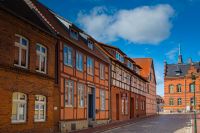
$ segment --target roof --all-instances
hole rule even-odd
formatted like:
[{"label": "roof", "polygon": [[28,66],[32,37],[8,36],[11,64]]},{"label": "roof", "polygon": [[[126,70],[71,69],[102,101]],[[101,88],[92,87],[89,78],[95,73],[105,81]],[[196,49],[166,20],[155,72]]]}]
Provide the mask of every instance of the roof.
[{"label": "roof", "polygon": [[142,67],[141,72],[140,72],[143,77],[147,78],[149,76],[151,68],[152,62],[152,58],[133,58],[132,58],[134,62],[135,60],[135,63]]},{"label": "roof", "polygon": [[[57,34],[60,37],[64,40],[66,41],[66,40],[72,43],[72,45],[76,46],[85,51],[86,51],[91,54],[97,58],[98,58],[104,61],[105,62],[109,63],[109,61],[107,57],[101,53],[101,51],[96,47],[95,46],[96,44],[94,43],[94,49],[92,50],[89,49],[87,45],[88,45],[88,39],[92,38],[83,31],[76,27],[73,23],[62,17],[58,15],[54,12],[45,6],[41,3],[37,1],[33,0],[32,1],[37,8],[41,13],[40,15],[43,15],[48,22],[53,26],[50,27],[55,27]],[[70,35],[70,27],[71,27],[78,32],[79,36],[79,39],[77,40],[71,38]]]},{"label": "roof", "polygon": [[27,3],[30,1],[26,0],[27,1],[23,0],[1,0],[0,3],[0,8],[4,10],[21,19],[29,23],[30,24],[31,24],[42,30],[51,34],[52,35],[54,34],[55,36],[55,32],[52,31],[46,24],[42,19],[40,16],[38,16],[35,10],[36,9],[31,8],[29,4]]},{"label": "roof", "polygon": [[170,77],[174,77],[185,76],[187,73],[191,65],[195,65],[193,66],[198,70],[200,70],[200,62],[194,62],[191,64],[187,63],[189,64],[166,64],[166,70],[165,74],[166,72],[165,76]]}]

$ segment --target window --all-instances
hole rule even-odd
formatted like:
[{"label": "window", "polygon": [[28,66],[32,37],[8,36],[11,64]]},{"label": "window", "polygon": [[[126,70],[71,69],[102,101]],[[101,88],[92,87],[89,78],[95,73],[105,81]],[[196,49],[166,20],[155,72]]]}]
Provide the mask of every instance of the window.
[{"label": "window", "polygon": [[104,65],[100,63],[100,79],[104,79],[104,78],[105,74],[104,76],[105,70],[104,69]]},{"label": "window", "polygon": [[78,40],[78,32],[72,29],[70,29],[70,37],[76,40]]},{"label": "window", "polygon": [[194,106],[195,103],[193,102],[195,102],[193,97],[191,98],[190,99],[190,105]]},{"label": "window", "polygon": [[138,110],[138,98],[136,98],[136,110]]},{"label": "window", "polygon": [[14,61],[14,65],[19,67],[26,68],[28,67],[28,47],[29,43],[27,39],[24,37],[16,34],[15,37],[16,38],[15,41],[14,55],[15,55]]},{"label": "window", "polygon": [[149,77],[149,81],[153,80],[152,79],[152,73],[150,73]]},{"label": "window", "polygon": [[93,42],[89,40],[88,41],[88,46],[92,51],[93,49],[94,45],[93,47]]},{"label": "window", "polygon": [[76,69],[80,71],[83,71],[83,55],[81,53],[77,52],[76,53]]},{"label": "window", "polygon": [[173,98],[170,98],[169,101],[169,105],[172,105],[170,106],[174,105],[174,101]]},{"label": "window", "polygon": [[65,92],[64,100],[65,106],[73,106],[74,99],[73,95],[74,97],[74,87],[73,89],[74,85],[73,81],[69,80],[65,80],[65,88],[64,92],[65,90],[64,94]]},{"label": "window", "polygon": [[122,114],[125,114],[123,115],[128,114],[128,97],[122,97]]},{"label": "window", "polygon": [[191,83],[190,86],[190,92],[193,93],[194,93],[195,89],[195,87],[194,83]]},{"label": "window", "polygon": [[123,63],[124,61],[124,57],[118,52],[116,52],[116,59]]},{"label": "window", "polygon": [[79,83],[78,86],[78,103],[79,107],[84,107],[84,95],[85,97],[84,93],[85,95],[84,90],[84,84]]},{"label": "window", "polygon": [[133,65],[128,59],[127,66],[131,69],[133,69]]},{"label": "window", "polygon": [[72,66],[72,60],[73,62],[72,57],[73,51],[72,53],[72,48],[67,46],[68,45],[64,45],[63,54],[64,52],[64,64],[70,66]]},{"label": "window", "polygon": [[87,73],[91,75],[93,75],[93,71],[94,67],[93,59],[89,57],[87,57]]},{"label": "window", "polygon": [[180,98],[178,98],[177,103],[179,105],[183,104],[182,103],[182,99]]},{"label": "window", "polygon": [[174,86],[173,85],[169,85],[169,93],[174,93]]},{"label": "window", "polygon": [[34,121],[45,121],[46,119],[46,97],[41,95],[36,95],[35,98],[35,110]]},{"label": "window", "polygon": [[46,73],[46,69],[47,59],[47,50],[44,46],[40,44],[36,44],[36,56],[37,54],[36,63],[36,71],[44,73]]},{"label": "window", "polygon": [[100,93],[100,106],[101,110],[105,110],[106,106],[106,94],[105,90],[102,90],[101,88]]},{"label": "window", "polygon": [[181,84],[178,84],[177,87],[177,92],[179,92],[180,94],[181,90]]},{"label": "window", "polygon": [[26,110],[27,102],[27,98],[26,94],[18,92],[14,92],[12,98],[12,118],[11,118],[13,123],[21,122],[25,122],[26,120]]}]

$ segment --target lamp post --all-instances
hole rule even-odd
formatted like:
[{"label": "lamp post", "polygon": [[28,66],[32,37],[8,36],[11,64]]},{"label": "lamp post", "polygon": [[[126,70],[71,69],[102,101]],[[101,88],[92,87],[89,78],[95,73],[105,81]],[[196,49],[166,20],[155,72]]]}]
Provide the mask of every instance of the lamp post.
[{"label": "lamp post", "polygon": [[195,83],[196,77],[192,72],[192,75],[191,76],[194,87],[194,133],[197,133],[197,127],[196,114],[196,98],[195,87]]}]

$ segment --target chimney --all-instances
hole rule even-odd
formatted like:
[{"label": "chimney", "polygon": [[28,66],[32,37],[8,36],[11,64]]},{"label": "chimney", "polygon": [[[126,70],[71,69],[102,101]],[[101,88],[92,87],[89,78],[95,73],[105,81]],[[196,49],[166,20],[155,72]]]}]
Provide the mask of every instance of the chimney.
[{"label": "chimney", "polygon": [[168,61],[164,60],[164,76],[166,76],[167,70],[167,62]]},{"label": "chimney", "polygon": [[183,64],[183,62],[181,52],[181,47],[179,43],[179,53],[178,60],[178,64]]}]

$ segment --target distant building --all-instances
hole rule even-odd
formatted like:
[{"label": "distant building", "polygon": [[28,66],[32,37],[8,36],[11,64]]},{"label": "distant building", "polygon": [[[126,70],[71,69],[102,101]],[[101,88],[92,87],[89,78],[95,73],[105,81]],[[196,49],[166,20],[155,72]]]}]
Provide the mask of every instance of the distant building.
[{"label": "distant building", "polygon": [[156,79],[153,60],[152,58],[135,58],[133,59],[136,63],[136,64],[140,65],[142,67],[141,72],[140,74],[148,81],[147,86],[146,103],[146,115],[148,116],[157,114],[156,113]]},{"label": "distant building", "polygon": [[157,112],[163,112],[164,101],[163,97],[159,96],[161,95],[156,95],[156,99],[157,107]]},{"label": "distant building", "polygon": [[[194,102],[196,101],[196,109],[200,111],[200,62],[192,62],[192,59],[189,59],[188,63],[183,63],[183,61],[181,53],[181,49],[179,48],[178,64],[168,64],[165,60],[164,69],[164,100],[165,102],[164,111],[169,112],[179,112],[192,111],[194,107]],[[192,81],[191,76],[193,73],[196,77],[196,79],[195,83]],[[195,101],[194,98],[194,89],[196,93],[196,99]]]}]

